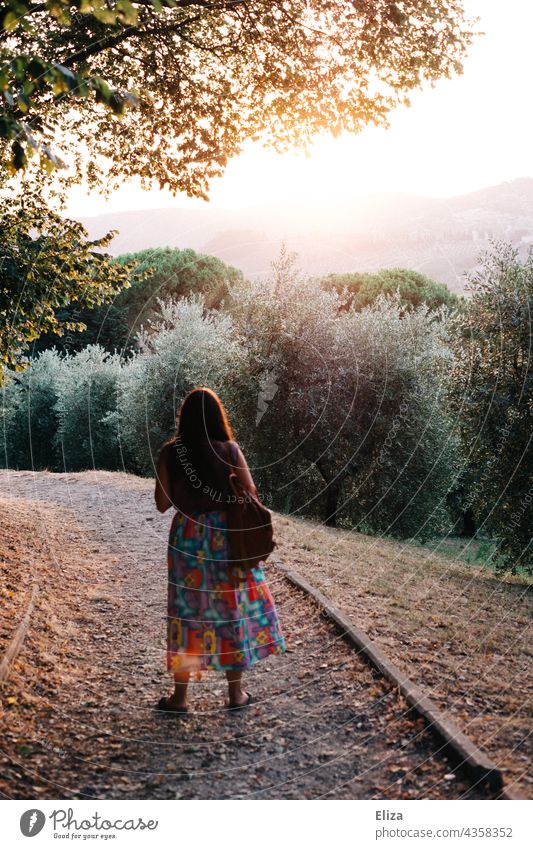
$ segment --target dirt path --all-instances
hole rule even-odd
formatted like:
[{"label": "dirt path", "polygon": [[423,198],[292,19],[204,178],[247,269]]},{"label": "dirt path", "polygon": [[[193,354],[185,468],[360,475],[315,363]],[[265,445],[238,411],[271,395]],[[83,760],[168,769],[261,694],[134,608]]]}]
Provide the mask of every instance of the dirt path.
[{"label": "dirt path", "polygon": [[152,505],[152,482],[120,474],[96,473],[65,474],[0,472],[0,507],[5,539],[17,538],[2,551],[7,592],[16,612],[0,633],[6,638],[22,617],[33,579],[39,583],[39,596],[28,635],[3,691],[1,792],[15,798],[409,798],[459,798],[469,789],[441,756],[420,722],[407,717],[405,702],[343,642],[310,601],[288,585],[272,566],[266,572],[278,607],[289,650],[285,655],[261,663],[247,676],[247,686],[256,696],[256,705],[239,715],[229,715],[223,708],[225,694],[221,676],[209,673],[193,685],[193,714],[179,720],[153,711],[159,695],[170,692],[168,675],[164,672],[166,575],[165,556],[170,515],[158,516]]}]

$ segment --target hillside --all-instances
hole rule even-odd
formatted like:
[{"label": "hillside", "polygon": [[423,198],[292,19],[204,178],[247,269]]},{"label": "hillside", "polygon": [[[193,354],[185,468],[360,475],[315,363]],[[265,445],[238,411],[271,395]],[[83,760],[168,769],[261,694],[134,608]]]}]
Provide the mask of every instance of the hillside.
[{"label": "hillside", "polygon": [[371,195],[335,203],[316,202],[270,203],[239,210],[222,210],[206,205],[204,209],[174,208],[120,212],[82,219],[92,237],[99,236],[111,229],[119,230],[110,250],[116,254],[160,246],[187,247],[217,256],[253,277],[265,275],[277,254],[282,240],[299,255],[301,269],[312,275],[332,272],[373,271],[383,267],[403,266],[413,268],[449,285],[453,291],[464,292],[465,274],[476,267],[478,257],[492,239],[505,239],[517,245],[523,254],[533,242],[533,178],[524,178],[453,198],[436,199],[400,194]]},{"label": "hillside", "polygon": [[[507,783],[530,798],[533,780],[528,770],[531,760],[529,724],[531,720],[530,634],[532,605],[531,579],[515,577],[500,579],[489,569],[466,565],[455,558],[442,555],[446,540],[439,540],[433,550],[390,539],[327,528],[310,521],[279,515],[276,520],[277,555],[321,592],[384,649],[387,655],[438,704],[440,708],[504,770]],[[464,549],[472,542],[463,540]]]}]

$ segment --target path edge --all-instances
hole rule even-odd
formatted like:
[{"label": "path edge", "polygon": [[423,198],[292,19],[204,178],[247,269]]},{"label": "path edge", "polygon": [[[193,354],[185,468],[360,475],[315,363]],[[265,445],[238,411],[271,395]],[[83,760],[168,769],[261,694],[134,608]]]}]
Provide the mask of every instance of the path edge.
[{"label": "path edge", "polygon": [[487,784],[498,799],[509,800],[516,800],[520,797],[504,787],[504,780],[502,772],[480,748],[457,727],[417,685],[390,660],[379,646],[363,631],[359,628],[320,591],[314,587],[303,577],[288,567],[275,555],[271,555],[270,560],[278,570],[293,585],[315,600],[322,609],[324,615],[335,624],[344,639],[357,649],[363,658],[394,684],[414,712],[424,720],[428,729],[442,742],[459,768],[463,769],[476,784]]},{"label": "path edge", "polygon": [[30,623],[30,620],[38,593],[38,586],[35,582],[32,587],[30,599],[22,620],[20,621],[0,663],[0,684],[5,683],[8,679],[11,666],[18,655],[20,651]]}]

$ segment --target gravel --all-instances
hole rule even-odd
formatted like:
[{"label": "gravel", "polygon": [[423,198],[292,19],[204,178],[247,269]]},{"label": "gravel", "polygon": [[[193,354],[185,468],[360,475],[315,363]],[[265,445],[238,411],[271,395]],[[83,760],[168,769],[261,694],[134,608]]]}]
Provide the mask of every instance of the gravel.
[{"label": "gravel", "polygon": [[28,569],[39,582],[39,597],[28,635],[3,691],[3,754],[0,770],[0,792],[11,798],[302,799],[328,798],[351,799],[484,798],[445,760],[437,744],[386,680],[368,667],[323,618],[314,602],[289,585],[273,566],[267,567],[267,578],[277,604],[288,647],[286,654],[263,661],[246,675],[245,687],[256,699],[251,707],[233,715],[224,709],[225,683],[221,675],[207,673],[191,683],[191,713],[184,717],[162,714],[153,709],[161,695],[171,693],[171,682],[165,670],[166,542],[171,516],[154,512],[151,482],[123,474],[96,472],[69,474],[2,472],[0,476],[0,511],[7,531],[16,529],[17,544],[3,552],[4,564],[15,584],[17,571],[26,577],[22,591],[11,596],[17,611],[2,626],[2,652],[23,613],[29,590]]}]

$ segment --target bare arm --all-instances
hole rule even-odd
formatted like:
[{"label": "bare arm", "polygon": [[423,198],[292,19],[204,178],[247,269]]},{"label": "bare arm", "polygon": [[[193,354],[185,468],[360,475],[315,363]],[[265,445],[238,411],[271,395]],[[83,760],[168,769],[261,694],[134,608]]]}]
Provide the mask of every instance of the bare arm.
[{"label": "bare arm", "polygon": [[248,491],[257,496],[257,490],[245,458],[240,448],[236,445],[236,465],[230,467],[236,474],[240,482],[245,486]]},{"label": "bare arm", "polygon": [[172,505],[170,497],[170,481],[168,473],[167,464],[168,449],[166,445],[161,449],[156,468],[156,478],[155,493],[154,493],[157,510],[162,513],[169,509]]}]

